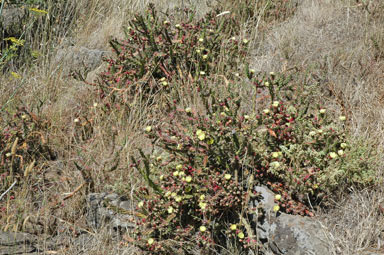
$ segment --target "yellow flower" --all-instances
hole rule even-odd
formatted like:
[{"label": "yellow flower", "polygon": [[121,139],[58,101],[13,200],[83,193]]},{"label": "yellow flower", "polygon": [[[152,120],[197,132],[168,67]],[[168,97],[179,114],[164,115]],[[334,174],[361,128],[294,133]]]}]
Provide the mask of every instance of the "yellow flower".
[{"label": "yellow flower", "polygon": [[163,81],[162,84],[164,86],[168,86],[168,82],[167,81]]},{"label": "yellow flower", "polygon": [[168,211],[169,214],[172,214],[174,210],[172,206],[168,207],[167,211]]},{"label": "yellow flower", "polygon": [[176,202],[180,202],[182,199],[182,197],[180,196],[176,196],[175,199]]},{"label": "yellow flower", "polygon": [[151,126],[147,126],[145,129],[146,132],[151,132],[152,128]]},{"label": "yellow flower", "polygon": [[279,105],[279,101],[274,101],[272,105],[274,106],[272,107],[278,107]]},{"label": "yellow flower", "polygon": [[208,57],[208,55],[203,55],[202,57],[205,61]]},{"label": "yellow flower", "polygon": [[282,195],[279,194],[275,195],[275,199],[278,200],[282,199],[281,198],[281,196]]},{"label": "yellow flower", "polygon": [[191,113],[191,111],[192,111],[190,107],[188,107],[184,110],[186,111],[184,112]]},{"label": "yellow flower", "polygon": [[21,77],[18,73],[14,72],[11,72],[11,76],[12,74],[13,78],[18,79],[22,78]]},{"label": "yellow flower", "polygon": [[165,197],[169,197],[171,194],[170,190],[169,192],[168,190],[165,194]]},{"label": "yellow flower", "polygon": [[181,170],[183,166],[180,164],[176,166],[177,171],[178,170]]},{"label": "yellow flower", "polygon": [[239,232],[238,235],[239,238],[242,239],[245,237],[244,233],[243,232]]},{"label": "yellow flower", "polygon": [[198,136],[199,140],[202,140],[200,141],[204,140],[206,135],[205,136],[205,132],[199,129],[196,131],[196,135]]},{"label": "yellow flower", "polygon": [[206,210],[205,209],[207,205],[207,203],[201,202],[200,201],[199,206],[202,210]]},{"label": "yellow flower", "polygon": [[205,75],[206,73],[204,71],[200,71],[200,75]]},{"label": "yellow flower", "polygon": [[316,132],[314,131],[310,131],[309,134],[311,136],[315,136],[316,134]]},{"label": "yellow flower", "polygon": [[320,109],[319,113],[320,111],[320,114],[325,114],[326,110],[327,109]]},{"label": "yellow flower", "polygon": [[269,85],[269,82],[265,82],[264,85],[267,87],[269,87],[270,83]]},{"label": "yellow flower", "polygon": [[278,158],[279,157],[279,153],[277,152],[273,152],[272,155],[273,158]]},{"label": "yellow flower", "polygon": [[204,42],[204,38],[199,38],[199,42]]},{"label": "yellow flower", "polygon": [[330,152],[329,156],[333,159],[337,158],[339,156],[334,152]]},{"label": "yellow flower", "polygon": [[179,172],[178,171],[174,171],[173,174],[173,176],[177,177],[179,174]]},{"label": "yellow flower", "polygon": [[25,40],[21,40],[14,37],[7,37],[9,38],[5,38],[4,40],[8,40],[12,42],[13,44],[17,46],[21,46],[24,45]]},{"label": "yellow flower", "polygon": [[265,109],[262,111],[266,114],[269,114],[270,110],[269,112],[269,109]]},{"label": "yellow flower", "polygon": [[232,224],[230,227],[231,230],[236,230],[237,229],[237,225],[236,224]]},{"label": "yellow flower", "polygon": [[246,39],[244,39],[243,42],[244,44],[248,44],[249,41]]},{"label": "yellow flower", "polygon": [[207,142],[208,145],[212,145],[214,143],[214,139],[213,138],[209,138],[211,139]]},{"label": "yellow flower", "polygon": [[204,200],[205,199],[205,195],[203,193],[199,198],[200,200]]},{"label": "yellow flower", "polygon": [[208,229],[204,226],[200,226],[199,230],[202,232],[204,232]]},{"label": "yellow flower", "polygon": [[345,149],[347,146],[347,144],[345,143],[341,143],[340,146],[341,148]]},{"label": "yellow flower", "polygon": [[254,74],[255,73],[255,69],[251,69],[248,71],[252,74]]},{"label": "yellow flower", "polygon": [[280,210],[280,209],[279,205],[276,205],[273,207],[273,211],[276,212]]},{"label": "yellow flower", "polygon": [[343,150],[338,150],[338,155],[341,156],[345,153],[344,152]]},{"label": "yellow flower", "polygon": [[229,174],[225,174],[224,178],[227,180],[230,180],[232,176]]},{"label": "yellow flower", "polygon": [[38,14],[48,14],[48,12],[47,11],[35,8],[29,8],[29,10]]},{"label": "yellow flower", "polygon": [[187,176],[185,179],[186,182],[189,183],[192,181],[192,177],[191,176]]},{"label": "yellow flower", "polygon": [[345,121],[346,120],[346,116],[340,116],[339,119],[341,121]]},{"label": "yellow flower", "polygon": [[147,242],[148,242],[149,245],[152,245],[154,243],[154,239],[153,238],[149,238]]},{"label": "yellow flower", "polygon": [[171,195],[171,197],[176,197],[177,194],[174,192],[172,192]]},{"label": "yellow flower", "polygon": [[162,181],[164,179],[164,175],[162,175],[158,178]]},{"label": "yellow flower", "polygon": [[276,161],[272,162],[271,161],[270,166],[274,168],[279,168],[280,167],[280,163]]},{"label": "yellow flower", "polygon": [[139,209],[140,208],[144,206],[144,202],[142,201],[141,200],[138,204]]}]

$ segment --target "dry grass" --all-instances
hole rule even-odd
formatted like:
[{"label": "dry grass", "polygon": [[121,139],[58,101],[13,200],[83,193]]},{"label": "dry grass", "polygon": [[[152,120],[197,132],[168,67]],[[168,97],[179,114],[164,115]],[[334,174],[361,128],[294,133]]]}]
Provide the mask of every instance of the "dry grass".
[{"label": "dry grass", "polygon": [[[44,117],[50,120],[49,138],[61,161],[48,162],[35,171],[33,178],[37,184],[33,194],[22,188],[16,199],[6,201],[9,218],[0,218],[2,229],[35,231],[40,234],[60,234],[64,254],[137,254],[134,250],[118,248],[115,241],[109,239],[110,233],[106,230],[95,232],[89,229],[95,237],[91,245],[71,245],[71,242],[82,229],[87,229],[84,216],[84,198],[90,192],[111,191],[129,193],[142,182],[132,173],[127,173],[126,167],[135,147],[146,147],[146,141],[141,138],[143,127],[155,120],[158,113],[149,109],[147,102],[141,102],[140,107],[129,113],[129,119],[122,118],[119,113],[103,116],[89,116],[94,132],[91,137],[84,136],[88,123],[79,129],[73,120],[97,103],[92,95],[92,88],[62,75],[58,66],[54,66],[47,58],[34,68],[24,72],[22,80],[10,80],[8,76],[0,77],[0,105],[11,109],[20,102],[36,110],[40,101],[44,104],[39,110]],[[271,23],[269,27],[263,24],[263,31],[250,31],[255,39],[252,68],[262,71],[284,71],[294,68],[308,74],[304,79],[317,85],[321,94],[318,99],[330,109],[347,116],[351,132],[357,137],[369,140],[381,148],[384,143],[383,79],[384,61],[384,30],[382,26],[384,19],[384,5],[376,1],[368,1],[367,7],[361,1],[343,0],[332,1],[322,0],[302,0],[294,15],[285,20]],[[319,220],[329,229],[329,242],[332,247],[332,254],[361,254],[365,250],[376,248],[383,249],[384,241],[382,234],[384,230],[384,191],[380,189],[358,191],[353,189],[330,212],[320,213]],[[83,46],[107,50],[109,37],[122,37],[121,28],[133,13],[142,11],[150,0],[118,0],[104,1],[94,0],[90,1],[76,1],[79,18],[73,28],[75,36],[68,39],[77,47]],[[164,10],[178,6],[193,5],[200,14],[208,9],[206,1],[172,1],[158,0],[157,4]],[[63,201],[63,194],[72,191],[84,183],[84,187],[72,197]],[[84,168],[85,175],[75,167],[74,162]],[[29,229],[39,221],[40,229]],[[51,56],[55,51],[48,51]]]}]

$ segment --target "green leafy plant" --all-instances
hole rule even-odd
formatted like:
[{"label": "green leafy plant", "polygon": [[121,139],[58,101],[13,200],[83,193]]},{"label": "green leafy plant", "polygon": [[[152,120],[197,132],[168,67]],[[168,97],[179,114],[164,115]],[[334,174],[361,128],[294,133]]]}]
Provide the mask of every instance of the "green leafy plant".
[{"label": "green leafy plant", "polygon": [[[223,233],[228,234],[227,238],[247,249],[253,248],[247,244],[258,244],[247,220],[253,212],[262,215],[262,209],[250,208],[249,199],[257,199],[258,195],[254,190],[256,185],[266,185],[279,195],[277,211],[313,216],[312,206],[324,204],[339,191],[353,185],[371,185],[375,182],[373,153],[361,144],[351,144],[351,139],[344,127],[345,116],[341,116],[337,121],[330,117],[326,110],[314,105],[296,104],[301,95],[297,92],[297,97],[287,101],[283,97],[298,89],[288,86],[285,79],[273,74],[262,81],[254,80],[254,90],[269,92],[269,100],[265,109],[260,108],[248,113],[241,109],[240,85],[228,83],[225,94],[221,89],[220,95],[212,88],[205,87],[200,95],[205,106],[204,112],[189,108],[181,109],[176,108],[156,126],[149,126],[145,129],[155,148],[162,148],[162,153],[148,158],[142,154],[142,159],[146,170],[141,171],[153,189],[143,188],[137,195],[143,200],[138,204],[141,217],[140,225],[143,229],[138,230],[139,246],[146,250],[160,253],[177,251],[172,249],[193,249],[185,243],[195,238],[202,247],[208,248],[224,246]],[[228,228],[236,224],[237,236]],[[136,161],[135,168],[143,169],[143,165]]]},{"label": "green leafy plant", "polygon": [[175,24],[170,22],[166,17],[161,18],[156,11],[154,5],[150,5],[145,15],[138,15],[129,22],[129,26],[125,30],[125,40],[112,39],[111,44],[117,57],[105,60],[109,63],[108,70],[101,75],[97,84],[101,98],[108,98],[106,104],[110,105],[114,104],[129,107],[137,94],[147,97],[161,91],[169,92],[174,91],[183,80],[192,79],[197,79],[214,73],[218,74],[227,72],[231,70],[238,70],[244,63],[248,43],[247,39],[241,40],[234,29],[237,23],[234,18],[217,17],[218,11],[211,12],[198,22],[191,20]]}]

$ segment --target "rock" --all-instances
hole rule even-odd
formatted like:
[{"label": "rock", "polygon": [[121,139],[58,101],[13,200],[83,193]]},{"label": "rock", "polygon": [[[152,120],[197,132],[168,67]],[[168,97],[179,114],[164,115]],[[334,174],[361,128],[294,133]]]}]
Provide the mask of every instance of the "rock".
[{"label": "rock", "polygon": [[88,195],[87,200],[87,211],[88,209],[87,221],[90,226],[97,229],[107,224],[115,230],[123,231],[130,229],[135,228],[135,220],[132,214],[133,210],[133,206],[132,202],[123,196],[118,196],[117,194],[97,193],[93,193]]},{"label": "rock", "polygon": [[96,49],[89,49],[85,47],[80,47],[70,46],[58,50],[54,59],[54,64],[59,66],[60,70],[64,75],[77,74],[81,74],[86,79],[87,74],[92,71],[99,67],[102,63],[102,58],[109,52],[105,51]]},{"label": "rock", "polygon": [[326,237],[325,233],[321,231],[322,227],[314,218],[305,217],[296,215],[290,215],[283,213],[274,213],[272,209],[275,204],[274,199],[275,194],[265,187],[259,186],[254,189],[261,194],[262,198],[260,202],[255,201],[249,206],[253,207],[261,203],[266,213],[265,217],[256,221],[256,232],[260,242],[268,244],[269,248],[276,254],[298,255],[305,254],[327,254],[328,248],[325,241]]},{"label": "rock", "polygon": [[4,8],[0,16],[0,23],[1,27],[0,32],[2,34],[4,33],[5,37],[12,36],[16,37],[18,34],[22,32],[23,24],[22,20],[24,19],[26,15],[26,11],[22,8],[12,7],[8,7],[10,8]]},{"label": "rock", "polygon": [[36,236],[24,233],[2,232],[0,232],[0,253],[1,255],[10,254],[8,255],[15,254],[28,254],[32,253],[37,252],[38,249],[36,248],[34,244],[36,243]]},{"label": "rock", "polygon": [[326,236],[321,230],[321,226],[312,218],[295,215],[280,214],[278,217],[272,218],[272,223],[269,230],[269,245],[275,254],[299,255],[304,254],[327,254],[329,249],[326,244]]}]

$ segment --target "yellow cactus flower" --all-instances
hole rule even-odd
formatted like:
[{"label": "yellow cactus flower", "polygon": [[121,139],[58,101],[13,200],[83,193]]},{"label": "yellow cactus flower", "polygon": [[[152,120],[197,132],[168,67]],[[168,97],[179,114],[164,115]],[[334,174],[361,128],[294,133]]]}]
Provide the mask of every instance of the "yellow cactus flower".
[{"label": "yellow cactus flower", "polygon": [[338,155],[334,152],[330,152],[329,155],[332,159],[334,159],[338,157]]},{"label": "yellow cactus flower", "polygon": [[189,183],[192,181],[192,177],[191,176],[187,176],[185,179],[186,182]]},{"label": "yellow cactus flower", "polygon": [[273,209],[274,212],[278,212],[280,210],[280,206],[279,205],[275,205],[273,208]]},{"label": "yellow cactus flower", "polygon": [[200,226],[199,230],[202,232],[204,232],[208,229],[204,226]]},{"label": "yellow cactus flower", "polygon": [[204,202],[200,202],[199,205],[199,207],[203,210],[205,210],[207,205],[208,204]]},{"label": "yellow cactus flower", "polygon": [[232,224],[230,227],[230,229],[234,231],[235,230],[237,229],[237,225],[236,224]]},{"label": "yellow cactus flower", "polygon": [[206,135],[205,132],[199,129],[196,131],[196,135],[198,136],[199,140],[201,140],[201,141],[205,139]]},{"label": "yellow cactus flower", "polygon": [[154,243],[154,239],[153,238],[149,238],[147,242],[148,242],[149,245],[152,245]]},{"label": "yellow cactus flower", "polygon": [[243,232],[239,232],[237,236],[240,238],[238,239],[243,239],[245,236]]}]

